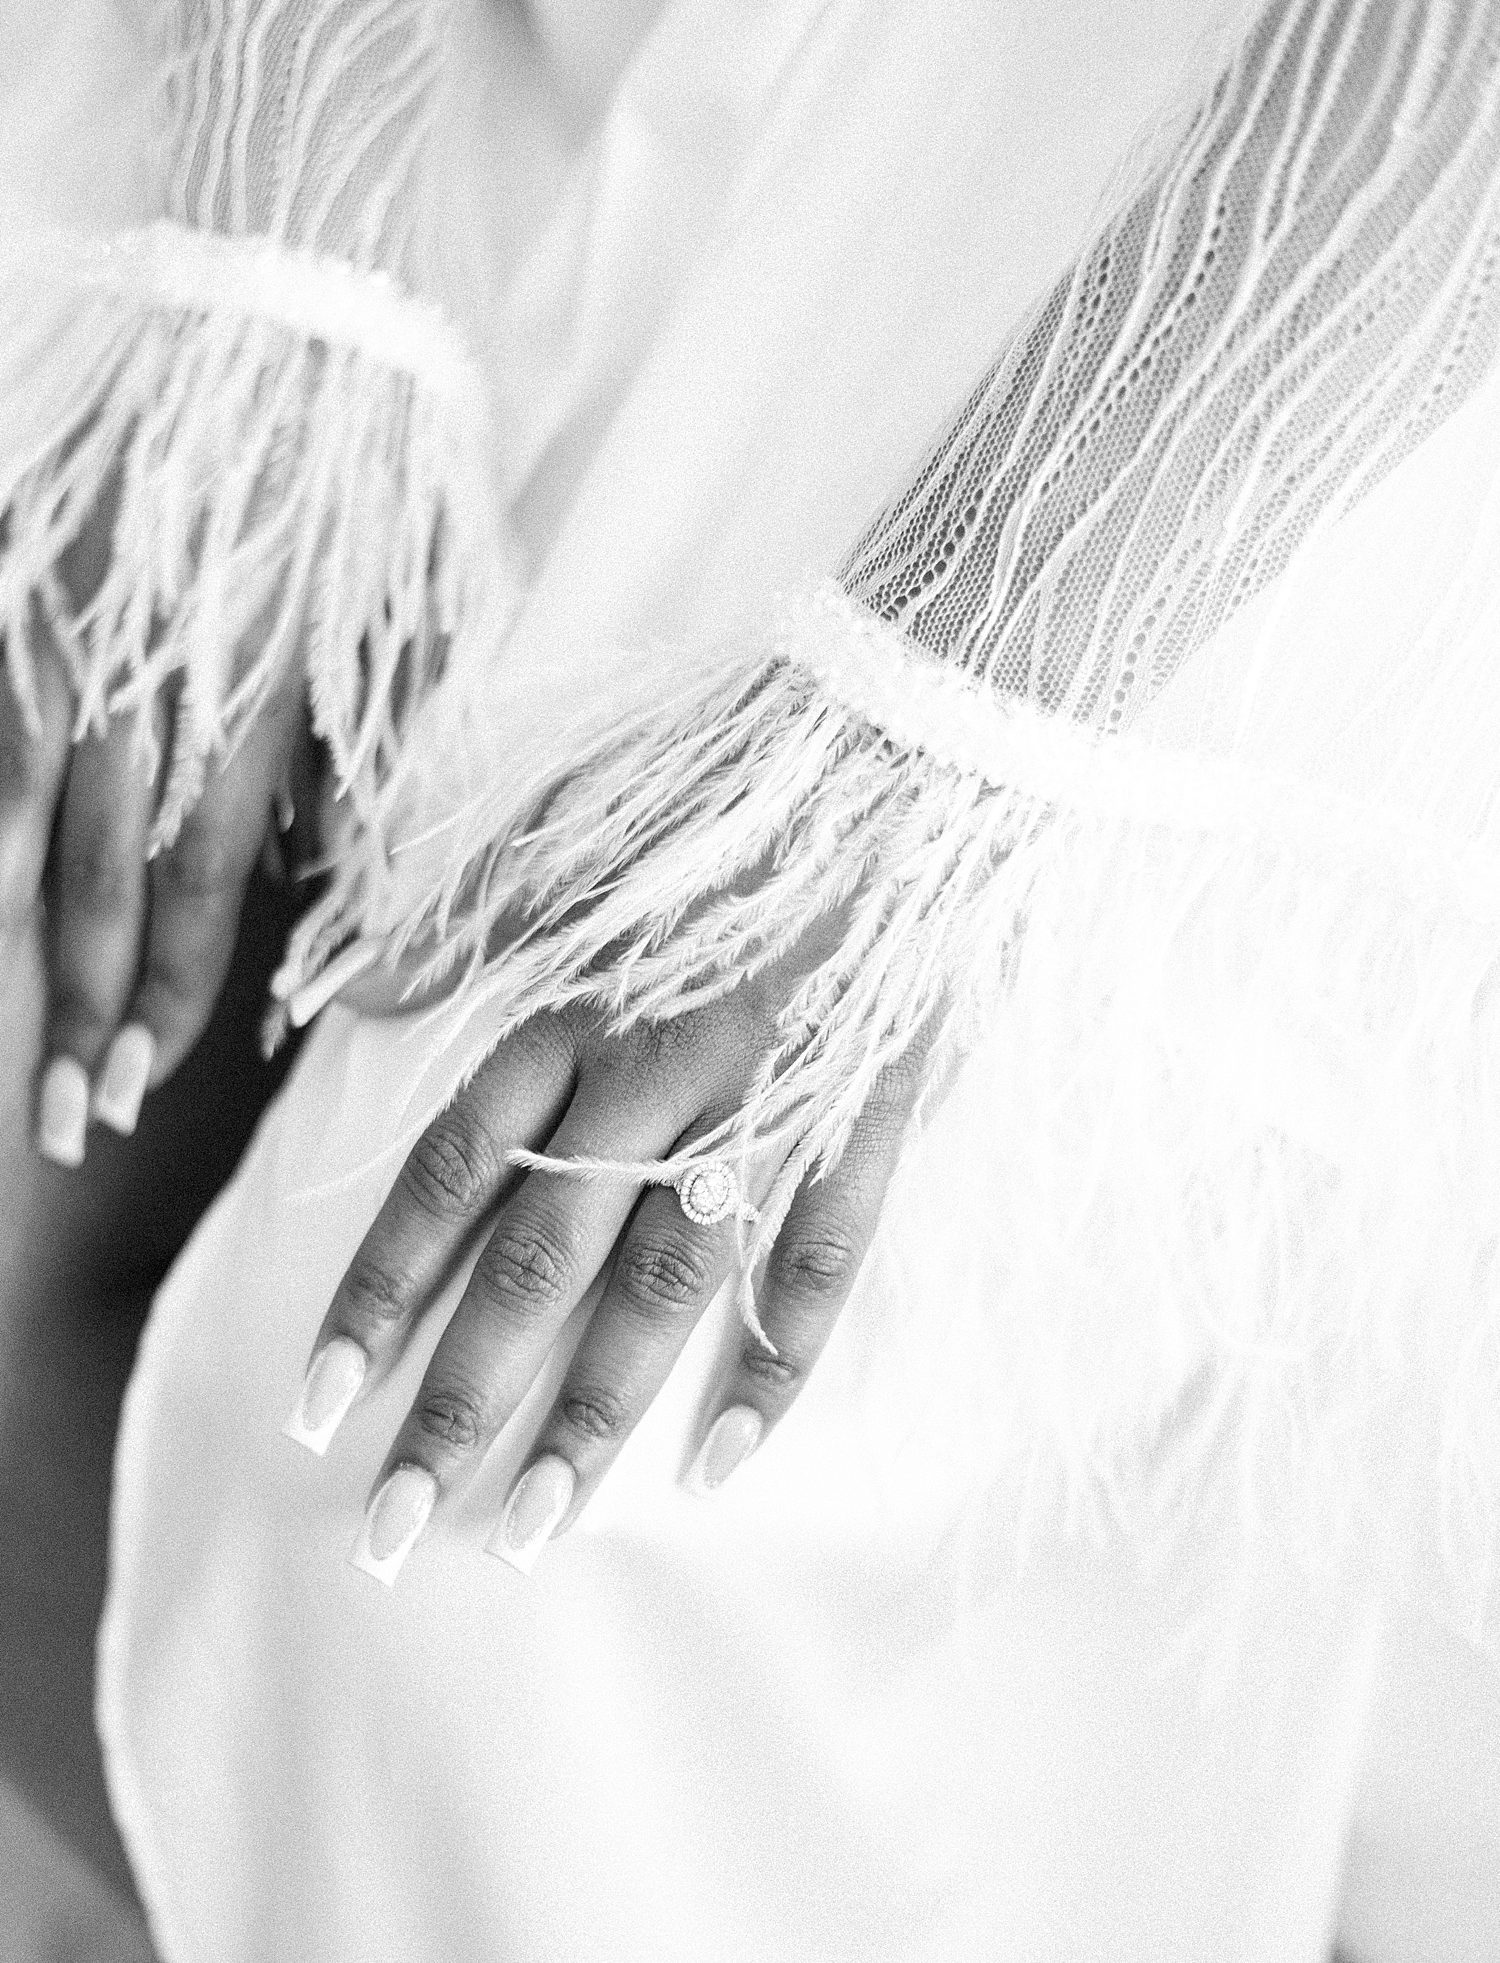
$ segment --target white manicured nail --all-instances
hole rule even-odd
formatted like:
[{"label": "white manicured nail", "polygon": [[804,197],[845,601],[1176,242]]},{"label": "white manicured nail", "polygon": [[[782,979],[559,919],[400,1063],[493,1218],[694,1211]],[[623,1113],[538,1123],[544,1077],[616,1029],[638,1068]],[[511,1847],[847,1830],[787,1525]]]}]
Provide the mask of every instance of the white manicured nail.
[{"label": "white manicured nail", "polygon": [[102,1072],[93,1093],[93,1116],[123,1135],[130,1136],[136,1127],[155,1056],[155,1040],[150,1031],[140,1025],[127,1025],[117,1033],[107,1052]]},{"label": "white manicured nail", "polygon": [[74,1058],[59,1056],[49,1062],[41,1080],[38,1105],[37,1148],[41,1155],[62,1166],[76,1168],[84,1162],[89,1103],[89,1080],[82,1066]]},{"label": "white manicured nail", "polygon": [[570,1505],[577,1480],[572,1466],[556,1455],[545,1455],[528,1469],[509,1498],[498,1528],[486,1544],[487,1550],[522,1573],[529,1575],[541,1551]]},{"label": "white manicured nail", "polygon": [[403,1465],[391,1473],[371,1502],[359,1538],[350,1557],[353,1566],[391,1588],[400,1569],[428,1521],[437,1497],[436,1480],[423,1468]]},{"label": "white manicured nail", "polygon": [[287,1005],[290,1022],[296,1029],[305,1026],[346,986],[362,974],[381,957],[381,944],[373,941],[359,941],[337,956],[312,980],[290,994]]},{"label": "white manicured nail", "polygon": [[734,1406],[721,1413],[710,1429],[687,1476],[687,1487],[702,1496],[722,1485],[759,1444],[764,1428],[762,1415],[750,1407]]},{"label": "white manicured nail", "polygon": [[334,1337],[317,1353],[308,1369],[297,1406],[281,1430],[284,1436],[302,1445],[319,1457],[324,1456],[334,1435],[359,1392],[368,1368],[367,1354],[350,1338]]}]

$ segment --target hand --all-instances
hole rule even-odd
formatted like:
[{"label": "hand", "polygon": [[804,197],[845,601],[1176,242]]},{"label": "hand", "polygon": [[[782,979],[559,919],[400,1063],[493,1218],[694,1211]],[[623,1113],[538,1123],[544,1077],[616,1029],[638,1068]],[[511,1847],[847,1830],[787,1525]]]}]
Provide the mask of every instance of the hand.
[{"label": "hand", "polygon": [[[31,930],[39,904],[43,909],[49,996],[36,1126],[39,1150],[65,1166],[81,1163],[90,1115],[127,1134],[133,1130],[143,1096],[175,1071],[207,1024],[232,957],[246,883],[263,847],[280,788],[307,760],[300,680],[292,673],[254,715],[234,752],[217,765],[172,844],[148,861],[147,844],[158,795],[132,716],[112,717],[107,733],[72,742],[73,700],[60,650],[45,643],[35,651],[40,737],[28,731],[14,692],[0,682],[0,919],[9,937]],[[95,526],[73,550],[63,571],[73,594],[92,592],[102,572],[102,526]],[[170,755],[171,726],[165,717],[152,729],[161,755]]]},{"label": "hand", "polygon": [[[479,1227],[492,1221],[477,1263],[378,1479],[357,1562],[389,1584],[431,1514],[467,1481],[536,1378],[560,1330],[599,1276],[603,1289],[490,1548],[525,1571],[548,1538],[572,1524],[663,1383],[695,1324],[735,1265],[734,1222],[698,1226],[684,1214],[675,1190],[512,1169],[507,1154],[545,1145],[549,1156],[638,1161],[664,1158],[709,1131],[735,1110],[776,1035],[776,1012],[789,987],[771,970],[701,1011],[613,1036],[582,1015],[538,1016],[505,1041],[420,1138],[342,1280],[318,1336],[304,1394],[287,1432],[322,1453],[355,1397],[384,1378]],[[771,1251],[757,1307],[771,1350],[748,1329],[694,1471],[701,1485],[718,1485],[791,1407],[833,1328],[868,1248],[919,1084],[918,1060],[910,1056],[878,1083],[834,1172],[797,1190]]]}]

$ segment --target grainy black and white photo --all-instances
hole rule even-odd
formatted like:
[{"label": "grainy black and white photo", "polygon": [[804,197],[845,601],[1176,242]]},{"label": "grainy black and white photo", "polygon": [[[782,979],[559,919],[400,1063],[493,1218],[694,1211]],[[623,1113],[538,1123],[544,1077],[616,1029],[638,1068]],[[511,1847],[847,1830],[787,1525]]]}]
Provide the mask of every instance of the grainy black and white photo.
[{"label": "grainy black and white photo", "polygon": [[0,0],[0,1963],[1500,1963],[1500,0]]}]

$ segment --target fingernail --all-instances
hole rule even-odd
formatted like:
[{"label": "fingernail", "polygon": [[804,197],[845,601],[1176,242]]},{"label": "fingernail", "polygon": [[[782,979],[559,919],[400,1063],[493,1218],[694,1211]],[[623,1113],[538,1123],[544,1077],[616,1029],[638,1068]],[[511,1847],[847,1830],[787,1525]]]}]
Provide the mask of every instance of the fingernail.
[{"label": "fingernail", "polygon": [[765,1428],[761,1414],[750,1407],[734,1406],[721,1413],[710,1429],[687,1476],[687,1485],[702,1496],[721,1486],[758,1445]]},{"label": "fingernail", "polygon": [[130,1136],[136,1127],[155,1056],[155,1039],[149,1030],[139,1025],[127,1025],[117,1033],[107,1052],[102,1072],[93,1093],[93,1116],[123,1135]]},{"label": "fingernail", "polygon": [[368,1368],[367,1354],[350,1338],[334,1337],[317,1353],[308,1369],[297,1406],[282,1428],[282,1435],[302,1445],[319,1457],[324,1456],[334,1435],[359,1392]]},{"label": "fingernail", "polygon": [[571,1503],[576,1483],[574,1469],[558,1455],[546,1455],[530,1467],[515,1488],[504,1511],[499,1526],[486,1544],[486,1550],[524,1574],[530,1573],[542,1549]]},{"label": "fingernail", "polygon": [[37,1130],[37,1148],[41,1155],[60,1165],[75,1168],[83,1163],[89,1101],[89,1080],[81,1065],[74,1058],[59,1056],[50,1061],[42,1077],[39,1096]]},{"label": "fingernail", "polygon": [[359,1539],[350,1557],[353,1566],[390,1587],[429,1518],[437,1496],[436,1480],[421,1467],[403,1466],[392,1472],[370,1503]]}]

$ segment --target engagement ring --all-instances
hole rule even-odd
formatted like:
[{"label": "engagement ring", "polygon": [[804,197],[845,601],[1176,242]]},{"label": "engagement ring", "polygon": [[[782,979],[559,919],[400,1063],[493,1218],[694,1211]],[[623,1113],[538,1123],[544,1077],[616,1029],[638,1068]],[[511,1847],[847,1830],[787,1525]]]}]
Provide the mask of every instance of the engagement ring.
[{"label": "engagement ring", "polygon": [[758,1210],[743,1200],[735,1176],[725,1163],[714,1160],[694,1166],[673,1183],[682,1209],[689,1219],[700,1225],[713,1225],[732,1214],[746,1220],[758,1219]]}]

